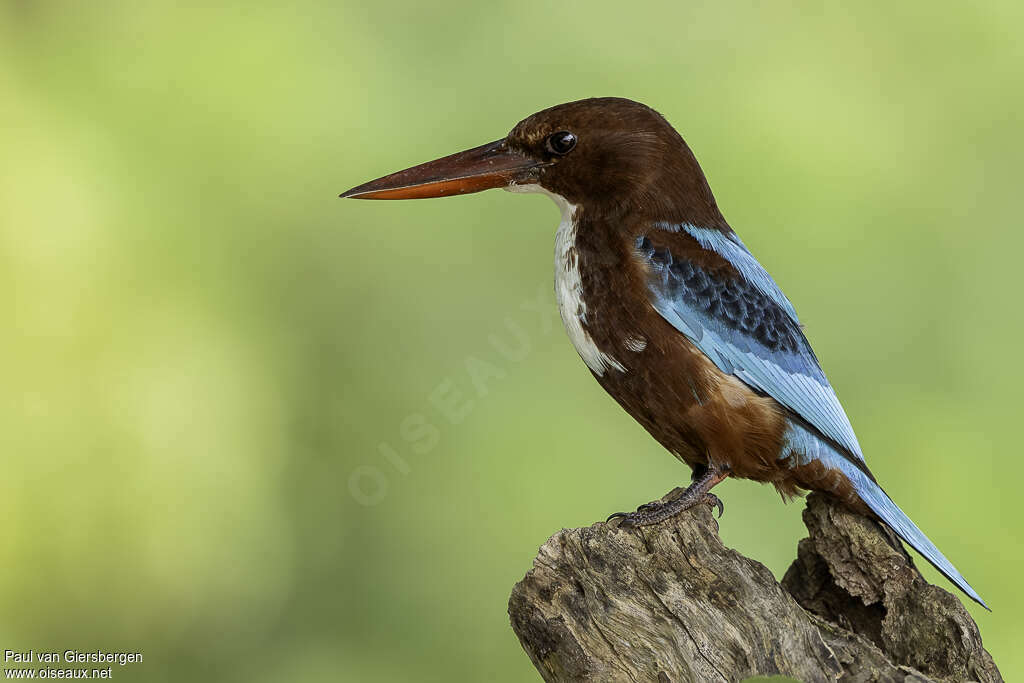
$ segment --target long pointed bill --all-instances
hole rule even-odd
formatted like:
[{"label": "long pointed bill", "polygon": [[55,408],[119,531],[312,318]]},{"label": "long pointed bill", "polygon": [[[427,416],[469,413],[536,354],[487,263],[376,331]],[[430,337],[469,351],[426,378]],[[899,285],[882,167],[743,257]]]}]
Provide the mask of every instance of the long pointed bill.
[{"label": "long pointed bill", "polygon": [[504,139],[497,141],[400,171],[366,183],[341,194],[340,198],[373,199],[415,199],[439,197],[470,193],[535,180],[537,170],[544,164],[519,152],[509,149]]}]

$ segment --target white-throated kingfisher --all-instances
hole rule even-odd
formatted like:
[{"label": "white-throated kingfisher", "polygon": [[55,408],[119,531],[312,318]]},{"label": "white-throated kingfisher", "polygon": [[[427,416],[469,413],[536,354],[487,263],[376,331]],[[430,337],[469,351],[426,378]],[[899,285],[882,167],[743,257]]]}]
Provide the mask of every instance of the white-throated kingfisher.
[{"label": "white-throated kingfisher", "polygon": [[593,98],[552,107],[524,119],[503,139],[379,178],[341,194],[341,198],[406,199],[448,196],[495,188],[548,194],[563,213],[555,238],[555,287],[560,314],[574,347],[602,387],[663,446],[693,469],[692,485],[668,503],[650,503],[629,514],[618,513],[625,525],[653,525],[701,502],[722,507],[710,489],[729,476],[771,483],[787,499],[802,489],[823,491],[862,513],[879,518],[973,600],[986,604],[940,551],[892,501],[869,470],[850,423],[804,334],[792,304],[724,219],[702,171],[685,141],[661,115],[645,105],[622,98]]}]

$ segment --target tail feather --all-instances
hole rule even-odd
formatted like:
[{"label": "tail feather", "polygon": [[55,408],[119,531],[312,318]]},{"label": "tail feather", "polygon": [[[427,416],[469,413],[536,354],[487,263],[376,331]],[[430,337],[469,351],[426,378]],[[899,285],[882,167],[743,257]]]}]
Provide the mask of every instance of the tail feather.
[{"label": "tail feather", "polygon": [[910,545],[940,572],[968,596],[987,610],[992,611],[953,565],[916,525],[888,496],[875,482],[858,469],[848,468],[854,472],[845,471],[863,502],[902,539]]},{"label": "tail feather", "polygon": [[782,450],[783,458],[792,453],[798,454],[797,463],[804,464],[815,459],[827,467],[837,469],[845,474],[864,503],[904,541],[910,545],[948,579],[968,596],[986,609],[990,609],[952,564],[902,510],[896,505],[873,479],[843,455],[833,446],[799,423],[791,421],[785,437],[786,443]]}]

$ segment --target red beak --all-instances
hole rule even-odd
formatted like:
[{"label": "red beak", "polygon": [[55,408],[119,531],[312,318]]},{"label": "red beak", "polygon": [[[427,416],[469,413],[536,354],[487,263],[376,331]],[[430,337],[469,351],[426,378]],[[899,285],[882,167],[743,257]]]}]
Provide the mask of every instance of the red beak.
[{"label": "red beak", "polygon": [[514,184],[534,182],[537,177],[537,170],[546,164],[507,147],[507,141],[503,139],[419,165],[377,179],[351,189],[339,196],[343,198],[370,199],[412,199],[429,198],[471,193]]}]

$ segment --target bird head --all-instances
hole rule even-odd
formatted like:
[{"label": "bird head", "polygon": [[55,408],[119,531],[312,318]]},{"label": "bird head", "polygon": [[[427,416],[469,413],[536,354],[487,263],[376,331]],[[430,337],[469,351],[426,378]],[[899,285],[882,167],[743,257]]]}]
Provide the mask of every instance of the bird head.
[{"label": "bird head", "polygon": [[547,192],[568,203],[606,212],[644,214],[654,219],[688,221],[710,226],[722,220],[709,187],[696,160],[683,139],[661,115],[643,104],[622,98],[591,98],[547,108],[520,121],[505,138],[376,179],[343,193],[340,197],[363,199],[417,199],[465,194],[493,188]]}]

